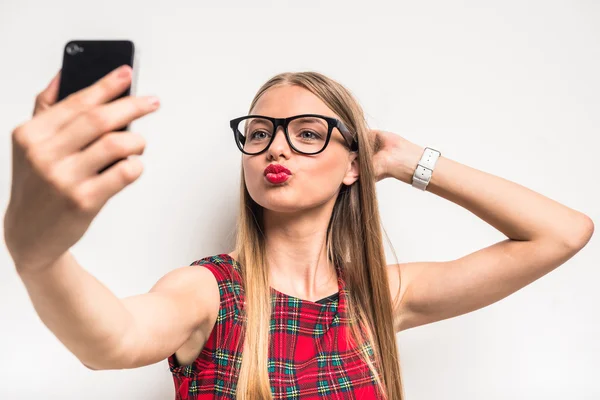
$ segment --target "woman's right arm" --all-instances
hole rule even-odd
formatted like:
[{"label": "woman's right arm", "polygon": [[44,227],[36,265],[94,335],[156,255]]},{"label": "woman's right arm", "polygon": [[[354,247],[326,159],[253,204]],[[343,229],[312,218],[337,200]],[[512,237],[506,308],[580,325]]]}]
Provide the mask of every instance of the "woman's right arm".
[{"label": "woman's right arm", "polygon": [[31,272],[17,270],[26,287],[35,309],[43,322],[53,333],[83,364],[92,369],[126,369],[152,364],[163,360],[180,348],[195,330],[210,328],[219,307],[219,292],[216,280],[208,269],[197,267],[181,267],[168,273],[158,281],[148,293],[119,299],[104,285],[78,264],[71,252],[67,252],[50,266],[39,271]]},{"label": "woman's right arm", "polygon": [[69,250],[84,234],[97,214],[111,198],[137,179],[144,169],[140,159],[131,156],[144,154],[145,140],[139,133],[115,130],[158,109],[158,100],[153,97],[128,96],[115,100],[131,83],[131,67],[124,66],[57,103],[60,74],[36,97],[33,118],[18,126],[12,133],[12,176],[10,200],[4,216],[4,240],[18,273],[25,285],[36,310],[44,323],[71,352],[91,369],[111,369],[128,368],[155,363],[173,353],[192,333],[205,329],[211,315],[215,320],[219,295],[216,280],[210,271],[204,268],[181,268],[168,273],[146,294],[120,299],[78,264]]}]

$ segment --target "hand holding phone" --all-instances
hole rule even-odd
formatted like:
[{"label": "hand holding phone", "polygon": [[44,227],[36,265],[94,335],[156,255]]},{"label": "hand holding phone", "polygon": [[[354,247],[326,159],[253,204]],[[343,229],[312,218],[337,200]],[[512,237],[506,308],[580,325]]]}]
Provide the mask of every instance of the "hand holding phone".
[{"label": "hand holding phone", "polygon": [[[60,85],[57,101],[61,101],[70,95],[93,84],[112,71],[122,65],[128,65],[133,68],[132,84],[110,101],[122,98],[134,93],[134,85],[136,81],[139,59],[133,42],[129,40],[71,40],[64,46]],[[109,165],[103,167],[98,173],[103,172],[122,160],[116,160]],[[129,125],[115,128],[115,131],[124,131],[129,130]]]},{"label": "hand holding phone", "polygon": [[[6,244],[17,268],[23,271],[37,271],[54,262],[81,238],[95,217],[110,198],[137,179],[144,168],[137,157],[127,159],[128,155],[143,154],[146,140],[138,133],[114,131],[134,120],[157,110],[159,103],[156,97],[121,96],[132,83],[132,68],[126,65],[111,72],[90,86],[69,95],[58,102],[60,75],[56,76],[44,91],[37,96],[33,118],[15,128],[12,133],[13,161],[11,195],[4,221]],[[101,168],[120,159],[115,165],[102,173],[97,173]]]}]

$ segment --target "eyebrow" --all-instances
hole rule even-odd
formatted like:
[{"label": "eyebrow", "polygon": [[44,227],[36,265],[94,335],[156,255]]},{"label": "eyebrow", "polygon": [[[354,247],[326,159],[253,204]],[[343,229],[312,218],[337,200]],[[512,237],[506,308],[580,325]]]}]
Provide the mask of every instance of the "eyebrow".
[{"label": "eyebrow", "polygon": [[315,122],[320,123],[325,126],[327,126],[327,125],[326,121],[321,118],[315,117],[302,117],[296,119],[299,120],[307,122]]},{"label": "eyebrow", "polygon": [[[327,122],[323,119],[318,117],[314,117],[306,116],[307,117],[303,117],[297,118],[290,122],[296,121],[300,121],[312,123],[318,123],[325,127],[329,126],[328,125]],[[261,117],[255,117],[257,118],[252,118],[249,124],[247,125],[250,126],[256,124],[263,124],[268,125],[269,121],[259,118]]]},{"label": "eyebrow", "polygon": [[272,125],[270,121],[264,119],[258,118],[252,118],[248,124],[246,125],[248,126],[257,125],[255,124],[262,125]]}]

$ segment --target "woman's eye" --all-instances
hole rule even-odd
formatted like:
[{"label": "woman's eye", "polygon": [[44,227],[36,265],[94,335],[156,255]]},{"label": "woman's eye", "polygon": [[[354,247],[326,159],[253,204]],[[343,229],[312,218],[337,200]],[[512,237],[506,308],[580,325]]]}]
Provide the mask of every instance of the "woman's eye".
[{"label": "woman's eye", "polygon": [[[309,136],[305,136],[302,138],[309,139],[316,139],[320,138],[320,135],[311,131],[302,131],[300,134],[300,135],[309,134]],[[310,136],[311,135],[313,136]]]},{"label": "woman's eye", "polygon": [[[251,134],[251,139],[260,139],[265,137],[269,133],[262,131],[256,131]],[[262,134],[266,135],[262,137],[258,137],[256,136],[261,134]]]}]

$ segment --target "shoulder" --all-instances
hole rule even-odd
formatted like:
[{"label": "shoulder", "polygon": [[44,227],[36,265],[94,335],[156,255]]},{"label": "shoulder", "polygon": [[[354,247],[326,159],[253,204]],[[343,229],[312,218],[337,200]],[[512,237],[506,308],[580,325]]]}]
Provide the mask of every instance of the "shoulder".
[{"label": "shoulder", "polygon": [[207,281],[215,284],[230,274],[222,259],[217,254],[192,261],[188,266],[182,266],[170,271],[161,278],[154,287],[158,289],[171,289],[180,288],[197,289],[202,283]]},{"label": "shoulder", "polygon": [[212,255],[193,261],[190,266],[202,267],[211,272],[219,284],[224,283],[230,284],[237,283],[241,280],[241,272],[239,268],[239,265],[236,260],[231,254],[223,253]]},{"label": "shoulder", "polygon": [[155,283],[150,292],[167,294],[173,298],[177,298],[186,304],[196,304],[201,303],[218,304],[219,300],[219,274],[214,272],[211,268],[200,268],[192,266],[203,264],[202,260],[196,260],[188,266],[182,266],[174,269],[165,274]]},{"label": "shoulder", "polygon": [[220,302],[229,304],[232,302],[236,302],[240,299],[239,295],[243,292],[243,282],[241,267],[236,258],[235,252],[230,253],[221,253],[205,257],[201,259],[193,261],[190,265],[198,269],[209,271],[213,277],[219,290],[220,298]]},{"label": "shoulder", "polygon": [[170,271],[160,278],[152,288],[150,292],[159,292],[168,293],[173,296],[184,299],[187,305],[199,303],[218,309],[222,295],[225,286],[231,286],[234,280],[234,276],[231,264],[223,256],[223,254],[217,254],[195,260],[187,266],[179,267]]}]

